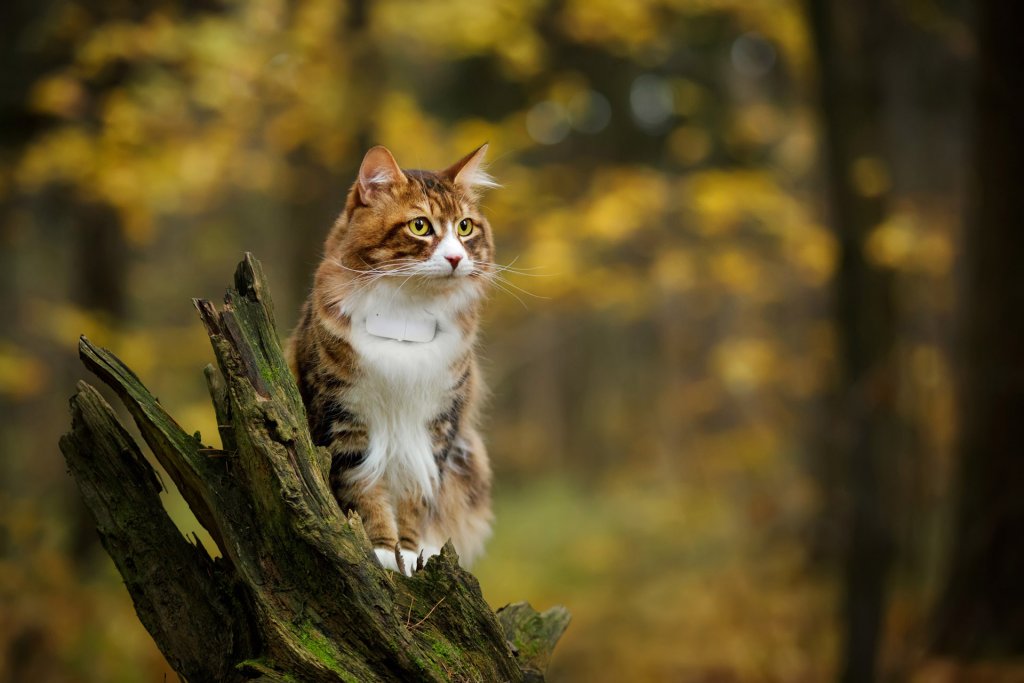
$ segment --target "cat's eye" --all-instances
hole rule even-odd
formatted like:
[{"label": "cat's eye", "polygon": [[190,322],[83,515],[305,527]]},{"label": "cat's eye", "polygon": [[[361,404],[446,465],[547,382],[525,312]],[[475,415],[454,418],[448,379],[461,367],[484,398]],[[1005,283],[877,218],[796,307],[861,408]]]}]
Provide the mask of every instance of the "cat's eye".
[{"label": "cat's eye", "polygon": [[457,229],[458,235],[464,237],[471,235],[475,228],[475,224],[470,218],[464,218],[459,223]]},{"label": "cat's eye", "polygon": [[408,222],[407,227],[412,234],[416,236],[424,236],[432,233],[432,226],[429,220],[424,217],[418,217]]}]

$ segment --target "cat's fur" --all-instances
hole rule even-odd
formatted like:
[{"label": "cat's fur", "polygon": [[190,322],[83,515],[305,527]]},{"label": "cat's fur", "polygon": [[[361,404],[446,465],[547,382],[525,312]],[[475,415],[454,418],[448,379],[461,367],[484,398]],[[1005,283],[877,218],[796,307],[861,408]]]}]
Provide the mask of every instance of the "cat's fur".
[{"label": "cat's fur", "polygon": [[[289,361],[297,377],[314,441],[332,454],[331,487],[342,508],[358,511],[381,564],[397,570],[396,545],[410,574],[421,552],[426,560],[450,538],[464,564],[477,558],[490,531],[490,466],[476,423],[482,388],[474,352],[481,301],[493,266],[493,243],[489,224],[477,206],[478,189],[496,184],[481,168],[485,145],[442,172],[401,170],[387,148],[375,147],[366,154],[343,211],[328,236],[312,290],[288,347]],[[425,313],[437,320],[436,336],[429,342],[400,341],[368,333],[367,316],[421,316]],[[436,234],[417,237],[408,224],[419,216],[429,219]],[[474,234],[460,238],[457,225],[466,217],[475,223]]]}]

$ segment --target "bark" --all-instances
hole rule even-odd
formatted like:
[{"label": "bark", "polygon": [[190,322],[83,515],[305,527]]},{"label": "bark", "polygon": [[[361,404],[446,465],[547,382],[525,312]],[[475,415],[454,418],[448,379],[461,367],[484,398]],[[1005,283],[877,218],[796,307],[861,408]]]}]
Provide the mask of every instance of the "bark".
[{"label": "bark", "polygon": [[947,581],[934,615],[934,651],[960,658],[1019,657],[1024,653],[1024,499],[1024,368],[1024,270],[1020,267],[1024,260],[1024,197],[1019,187],[1024,171],[1024,74],[1019,67],[1019,7],[1012,3],[982,2],[977,5],[977,67],[969,216],[963,237],[962,286],[957,356],[960,426],[957,446],[959,495]]},{"label": "bark", "polygon": [[72,401],[72,430],[61,439],[61,449],[97,524],[104,545],[122,574],[140,618],[168,660],[186,680],[347,681],[501,681],[541,680],[546,660],[569,619],[563,607],[539,615],[523,603],[492,613],[472,575],[460,568],[450,543],[413,578],[398,575],[379,566],[357,516],[344,517],[328,490],[328,454],[312,444],[301,399],[280,349],[270,297],[258,262],[247,255],[220,310],[206,300],[195,301],[218,360],[206,373],[225,448],[213,449],[182,430],[132,372],[113,355],[82,338],[79,351],[84,364],[114,390],[132,416],[142,436],[220,549],[222,557],[212,560],[200,546],[183,538],[159,504],[160,485],[153,471],[100,395],[84,381]]}]

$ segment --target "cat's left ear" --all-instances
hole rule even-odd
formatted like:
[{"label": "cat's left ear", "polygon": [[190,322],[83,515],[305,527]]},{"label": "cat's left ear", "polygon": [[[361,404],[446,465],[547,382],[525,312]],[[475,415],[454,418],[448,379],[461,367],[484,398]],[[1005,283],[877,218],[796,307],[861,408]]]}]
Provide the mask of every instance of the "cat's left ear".
[{"label": "cat's left ear", "polygon": [[445,170],[440,174],[456,184],[462,186],[470,192],[474,194],[481,189],[499,187],[494,178],[484,170],[483,161],[489,145],[485,143],[478,148]]}]

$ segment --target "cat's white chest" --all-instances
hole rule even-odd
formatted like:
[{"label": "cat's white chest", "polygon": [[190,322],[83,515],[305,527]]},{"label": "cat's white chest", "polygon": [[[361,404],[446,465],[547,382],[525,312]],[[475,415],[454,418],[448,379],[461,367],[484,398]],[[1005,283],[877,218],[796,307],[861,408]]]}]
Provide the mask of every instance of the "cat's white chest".
[{"label": "cat's white chest", "polygon": [[445,396],[453,381],[451,366],[469,346],[447,303],[403,296],[384,287],[345,304],[343,310],[351,319],[350,340],[359,360],[358,381],[347,391],[346,400],[367,425],[369,441],[367,457],[354,474],[369,483],[383,480],[391,491],[421,494],[430,498],[436,489],[438,474],[429,427],[431,421],[440,413]]}]

